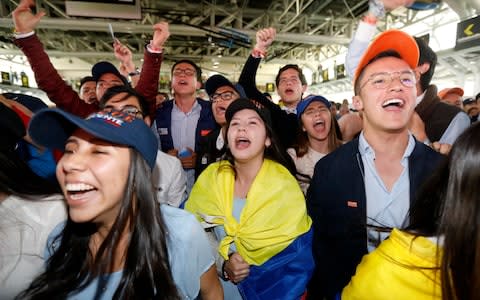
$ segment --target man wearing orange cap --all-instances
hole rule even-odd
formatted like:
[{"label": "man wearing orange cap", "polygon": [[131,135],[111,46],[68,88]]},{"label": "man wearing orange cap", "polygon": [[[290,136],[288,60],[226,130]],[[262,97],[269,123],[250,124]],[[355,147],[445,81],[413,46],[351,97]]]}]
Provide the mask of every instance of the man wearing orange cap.
[{"label": "man wearing orange cap", "polygon": [[[441,102],[437,94],[437,90],[436,86],[430,84],[437,62],[437,57],[435,53],[428,45],[425,41],[419,38],[415,38],[420,54],[418,64],[414,70],[421,75],[416,84],[417,93],[416,100],[415,113],[410,124],[410,129],[417,139],[428,144],[432,143],[433,147],[443,153],[445,149],[449,149],[449,147],[440,147],[439,144],[447,144],[451,145],[462,132],[471,125],[468,117],[460,108]],[[346,70],[350,77],[352,77],[360,58],[367,47],[369,42],[375,34],[377,19],[382,18],[386,10],[392,10],[404,5],[405,6],[412,5],[413,0],[369,0],[369,12],[359,24],[357,31],[354,35],[349,47],[346,58]]]},{"label": "man wearing orange cap", "polygon": [[446,88],[442,90],[438,93],[438,97],[442,100],[441,101],[460,108],[461,110],[462,108],[462,97],[464,93],[463,89],[459,87],[456,87],[452,88]]},{"label": "man wearing orange cap", "polygon": [[381,34],[373,42],[362,57],[356,70],[353,81],[355,92],[353,102],[354,108],[363,113],[363,129],[359,137],[344,145],[320,160],[316,166],[307,197],[307,207],[314,224],[314,242],[313,247],[317,269],[310,285],[308,293],[310,299],[333,298],[348,283],[363,255],[376,248],[378,244],[388,236],[392,228],[403,228],[408,225],[408,212],[413,203],[416,190],[433,171],[442,156],[422,143],[415,140],[408,127],[415,108],[417,78],[414,70],[418,64],[419,52],[416,42],[412,37],[402,31],[390,30]]}]

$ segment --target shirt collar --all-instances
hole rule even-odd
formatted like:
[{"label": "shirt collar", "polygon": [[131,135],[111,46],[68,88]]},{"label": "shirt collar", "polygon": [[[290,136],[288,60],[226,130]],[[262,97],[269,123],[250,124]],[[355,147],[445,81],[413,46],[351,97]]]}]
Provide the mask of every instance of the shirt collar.
[{"label": "shirt collar", "polygon": [[423,99],[426,93],[426,92],[425,90],[422,94],[416,97],[416,106],[420,104],[420,103]]},{"label": "shirt collar", "polygon": [[[187,115],[192,114],[190,113],[195,112],[201,110],[201,109],[200,105],[196,99],[193,101],[195,101],[190,111],[185,113]],[[177,111],[175,112],[179,112],[183,113],[183,111],[176,105],[176,101],[173,101],[173,110]]]},{"label": "shirt collar", "polygon": [[[359,137],[359,151],[362,156],[366,154],[373,154],[375,157],[375,153],[373,149],[368,143],[365,138],[364,135],[363,131],[362,131]],[[409,131],[408,136],[408,143],[402,158],[404,159],[409,157],[413,151],[413,150],[415,146],[415,140],[412,134]]]}]

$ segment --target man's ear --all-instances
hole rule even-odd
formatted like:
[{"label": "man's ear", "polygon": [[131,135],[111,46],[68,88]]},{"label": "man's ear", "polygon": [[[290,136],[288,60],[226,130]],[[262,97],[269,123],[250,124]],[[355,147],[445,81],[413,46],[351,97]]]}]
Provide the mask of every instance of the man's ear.
[{"label": "man's ear", "polygon": [[196,86],[196,88],[197,90],[201,88],[202,85],[201,82],[197,81]]},{"label": "man's ear", "polygon": [[302,94],[306,92],[305,91],[307,90],[307,85],[302,85]]},{"label": "man's ear", "polygon": [[361,97],[362,96],[356,95],[352,97],[352,102],[353,106],[356,110],[361,111],[363,110],[363,101]]},{"label": "man's ear", "polygon": [[419,75],[421,75],[425,73],[429,71],[427,70],[429,70],[431,65],[429,64],[431,63],[426,62],[416,67],[415,70],[421,74]]}]

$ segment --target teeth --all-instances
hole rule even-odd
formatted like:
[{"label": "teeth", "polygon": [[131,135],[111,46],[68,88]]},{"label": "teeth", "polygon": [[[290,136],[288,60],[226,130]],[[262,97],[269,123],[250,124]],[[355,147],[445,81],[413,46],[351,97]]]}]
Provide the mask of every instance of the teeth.
[{"label": "teeth", "polygon": [[389,105],[401,105],[403,104],[403,100],[399,99],[390,99],[386,101],[385,101],[382,106],[385,107]]},{"label": "teeth", "polygon": [[95,188],[94,187],[90,185],[83,183],[70,183],[66,184],[66,190],[70,192],[74,192],[91,190]]},{"label": "teeth", "polygon": [[320,121],[316,121],[315,124],[315,125],[324,124],[324,121],[322,120],[318,120]]}]

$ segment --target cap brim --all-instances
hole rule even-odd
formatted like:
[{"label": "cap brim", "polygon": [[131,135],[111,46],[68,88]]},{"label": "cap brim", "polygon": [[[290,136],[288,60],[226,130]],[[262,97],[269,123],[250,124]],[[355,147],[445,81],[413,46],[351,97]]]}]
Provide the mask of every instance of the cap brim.
[{"label": "cap brim", "polygon": [[95,64],[92,68],[92,76],[94,80],[94,81],[98,82],[102,75],[107,74],[112,74],[119,78],[122,82],[126,83],[127,82],[126,78],[122,75],[114,65],[106,61],[102,61]]},{"label": "cap brim", "polygon": [[374,57],[383,52],[390,50],[396,51],[405,62],[413,69],[417,67],[419,59],[419,48],[414,38],[405,32],[398,30],[389,30],[380,34],[370,45],[362,57],[355,71],[353,83],[355,83],[363,69],[365,68]]},{"label": "cap brim", "polygon": [[232,82],[230,81],[225,77],[221,75],[216,74],[207,79],[205,83],[205,90],[209,96],[213,95],[216,91],[219,88],[223,86],[229,86],[236,90],[236,89]]},{"label": "cap brim", "polygon": [[465,95],[464,94],[464,90],[458,87],[453,87],[455,88],[447,88],[442,90],[438,93],[438,97],[442,99],[448,94],[455,94],[461,96]]},{"label": "cap brim", "polygon": [[33,141],[39,145],[49,148],[53,148],[63,150],[67,140],[77,128],[80,128],[100,139],[117,144],[128,144],[124,137],[116,132],[111,130],[112,126],[104,122],[89,122],[88,119],[84,119],[68,113],[59,109],[43,109],[34,115],[30,122],[28,131]]}]

